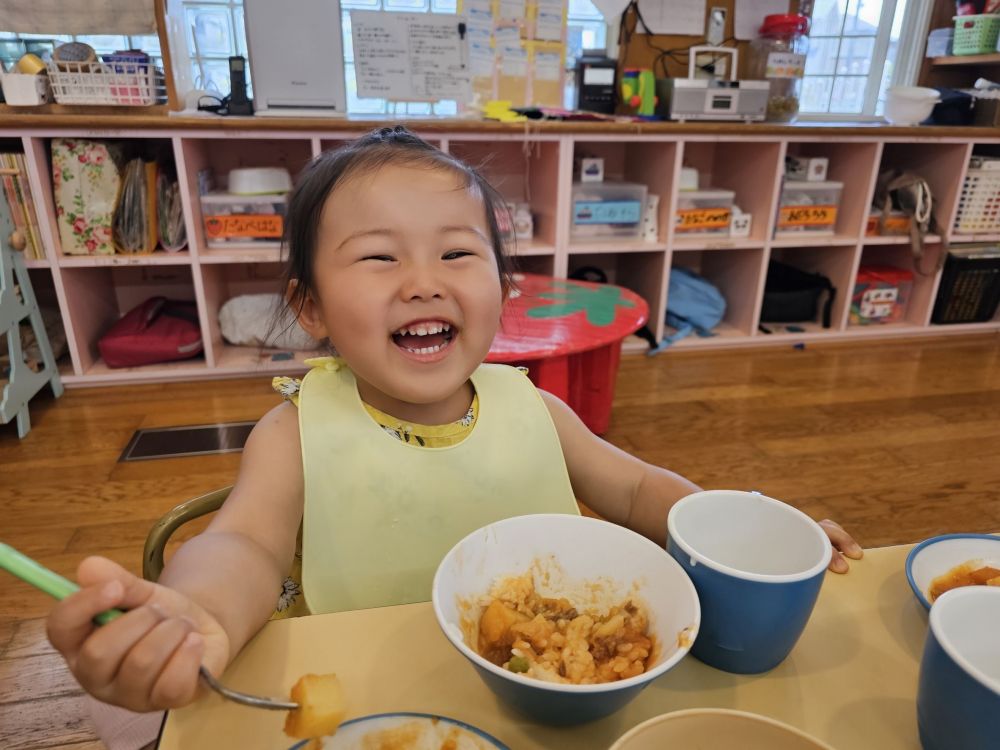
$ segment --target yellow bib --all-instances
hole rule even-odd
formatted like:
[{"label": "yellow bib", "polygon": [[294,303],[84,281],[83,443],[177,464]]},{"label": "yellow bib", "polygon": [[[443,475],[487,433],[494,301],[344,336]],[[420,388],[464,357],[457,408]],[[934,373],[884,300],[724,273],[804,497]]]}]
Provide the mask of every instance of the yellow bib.
[{"label": "yellow bib", "polygon": [[299,395],[299,416],[305,484],[302,581],[308,609],[315,614],[430,600],[432,578],[441,559],[453,545],[477,528],[508,517],[534,513],[579,513],[555,428],[547,408],[532,383],[517,369],[501,365],[481,365],[471,379],[479,400],[479,416],[466,440],[445,448],[424,448],[402,442],[379,426],[364,409],[353,374],[335,358],[309,361],[315,367],[304,377]]}]

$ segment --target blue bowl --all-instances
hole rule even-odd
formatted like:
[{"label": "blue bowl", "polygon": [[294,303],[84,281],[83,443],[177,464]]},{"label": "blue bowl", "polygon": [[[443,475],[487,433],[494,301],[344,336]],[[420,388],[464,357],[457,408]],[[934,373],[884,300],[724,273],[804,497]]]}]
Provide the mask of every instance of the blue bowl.
[{"label": "blue bowl", "polygon": [[1000,587],[973,586],[948,591],[937,599],[930,611],[930,625],[921,664],[917,700],[917,717],[920,740],[924,750],[996,750],[1000,745],[1000,650],[997,639],[1000,632]]},{"label": "blue bowl", "polygon": [[814,607],[832,552],[830,540],[820,526],[798,509],[758,493],[720,490],[695,493],[674,504],[668,516],[668,549],[694,583],[702,609],[701,626],[691,654],[711,666],[731,673],[754,674],[771,670],[786,658],[802,633]]},{"label": "blue bowl", "polygon": [[[538,722],[554,726],[579,724],[613,714],[637,696],[652,681],[669,670],[685,656],[698,632],[699,608],[696,590],[675,561],[658,545],[632,531],[604,521],[572,515],[542,514],[510,518],[487,526],[462,539],[442,560],[432,585],[432,602],[440,627],[453,646],[470,662],[486,685],[507,705]],[[566,684],[545,681],[503,669],[479,655],[469,644],[474,642],[483,601],[497,579],[524,574],[533,570],[537,588],[547,596],[566,596],[576,607],[601,609],[632,597],[643,601],[649,614],[649,628],[659,647],[648,670],[640,675],[611,683],[595,684]]]},{"label": "blue bowl", "polygon": [[[365,742],[374,743],[378,733],[400,728],[405,725],[415,725],[423,734],[421,740],[426,741],[428,747],[442,746],[450,738],[454,739],[456,732],[460,737],[467,734],[469,740],[476,741],[475,747],[488,747],[494,750],[511,750],[508,746],[481,730],[465,723],[442,716],[421,713],[399,712],[373,715],[353,719],[342,723],[335,735],[320,739],[322,750],[353,750],[370,746]],[[313,741],[305,740],[294,745],[290,750],[303,750]],[[460,743],[459,747],[466,746]]]},{"label": "blue bowl", "polygon": [[931,609],[929,590],[934,579],[946,574],[957,566],[974,561],[1000,568],[1000,537],[986,534],[960,533],[943,535],[928,539],[914,547],[907,556],[905,567],[906,576],[913,593],[926,609]]}]

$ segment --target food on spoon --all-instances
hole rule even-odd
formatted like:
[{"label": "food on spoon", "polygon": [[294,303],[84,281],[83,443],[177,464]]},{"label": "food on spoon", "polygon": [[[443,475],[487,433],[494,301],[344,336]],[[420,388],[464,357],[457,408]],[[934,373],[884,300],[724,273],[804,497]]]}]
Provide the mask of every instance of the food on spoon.
[{"label": "food on spoon", "polygon": [[346,703],[340,682],[335,674],[306,674],[296,682],[291,691],[291,700],[298,704],[299,708],[290,711],[286,719],[284,731],[290,737],[301,739],[309,739],[334,734],[346,715]]},{"label": "food on spoon", "polygon": [[931,602],[947,591],[956,588],[974,585],[981,585],[1000,586],[1000,569],[983,564],[979,561],[970,561],[955,567],[945,574],[934,579],[930,585],[929,598]]}]

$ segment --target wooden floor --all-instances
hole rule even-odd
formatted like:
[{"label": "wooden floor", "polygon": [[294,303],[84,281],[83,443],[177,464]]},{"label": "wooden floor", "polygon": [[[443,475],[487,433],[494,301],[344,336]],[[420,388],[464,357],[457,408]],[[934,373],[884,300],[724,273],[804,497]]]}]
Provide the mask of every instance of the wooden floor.
[{"label": "wooden floor", "polygon": [[[672,353],[653,359],[637,356],[623,358],[609,440],[649,461],[670,467],[706,487],[755,489],[793,503],[814,516],[838,519],[865,547],[911,542],[942,532],[1000,530],[1000,337],[990,336],[915,341],[706,353]],[[182,500],[231,483],[240,458],[237,454],[120,464],[116,461],[134,430],[141,428],[255,419],[277,402],[265,379],[68,391],[60,401],[46,400],[32,408],[33,431],[19,442],[13,424],[0,429],[0,538],[67,576],[84,555],[100,552],[139,572],[142,542],[155,518]],[[43,617],[52,603],[42,595],[0,572],[0,748],[100,748],[84,712],[76,686],[44,639]]]}]

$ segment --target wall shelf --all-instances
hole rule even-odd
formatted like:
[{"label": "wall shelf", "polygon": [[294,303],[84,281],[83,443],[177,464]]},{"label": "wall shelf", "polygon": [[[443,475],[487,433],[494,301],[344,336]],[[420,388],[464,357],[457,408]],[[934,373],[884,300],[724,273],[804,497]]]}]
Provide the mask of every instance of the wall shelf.
[{"label": "wall shelf", "polygon": [[[565,276],[583,267],[599,267],[610,280],[640,293],[650,306],[649,327],[658,339],[670,331],[664,323],[671,269],[687,266],[710,279],[726,295],[728,310],[714,337],[689,336],[664,353],[721,348],[1000,331],[1000,316],[986,323],[940,326],[929,324],[941,272],[915,277],[907,317],[894,325],[850,326],[849,303],[858,267],[869,262],[912,268],[908,237],[867,237],[864,232],[878,172],[891,166],[923,175],[932,187],[938,226],[952,227],[969,157],[976,152],[1000,153],[1000,132],[985,130],[870,128],[659,126],[638,130],[613,124],[588,127],[543,124],[524,129],[476,130],[461,122],[417,121],[411,126],[450,152],[480,167],[508,201],[529,203],[534,216],[534,239],[518,242],[511,261],[518,271]],[[314,155],[356,136],[357,123],[338,125],[249,122],[211,127],[179,118],[153,126],[122,118],[112,127],[26,119],[0,129],[0,135],[23,143],[46,257],[28,264],[49,282],[65,324],[70,354],[61,365],[67,385],[81,386],[303,372],[305,359],[323,352],[284,353],[229,345],[219,331],[218,311],[227,300],[244,293],[277,292],[284,253],[277,242],[267,246],[246,243],[220,248],[207,247],[198,192],[198,172],[210,168],[218,176],[237,166],[285,166],[295,175]],[[65,256],[61,251],[51,186],[50,139],[63,136],[119,139],[170,145],[178,173],[190,246],[183,252],[128,256]],[[199,359],[137,368],[109,369],[98,355],[97,340],[119,316],[153,293],[196,302],[206,351]],[[660,198],[656,240],[585,240],[569,236],[574,155],[603,156],[607,180],[639,181]],[[829,159],[829,179],[845,183],[833,235],[773,237],[780,193],[782,164],[786,155],[819,156]],[[801,324],[799,333],[774,324],[770,336],[759,331],[759,317],[768,264],[772,258],[829,276],[839,290],[830,329],[823,329],[817,320]],[[754,216],[749,238],[677,236],[673,227],[681,166],[695,166],[711,186],[735,191],[737,205]],[[947,243],[1000,242],[1000,234],[946,237]],[[941,236],[927,237],[928,269],[945,248]],[[625,352],[645,352],[646,341],[631,335],[622,346]],[[974,58],[937,65],[984,64]]]}]

